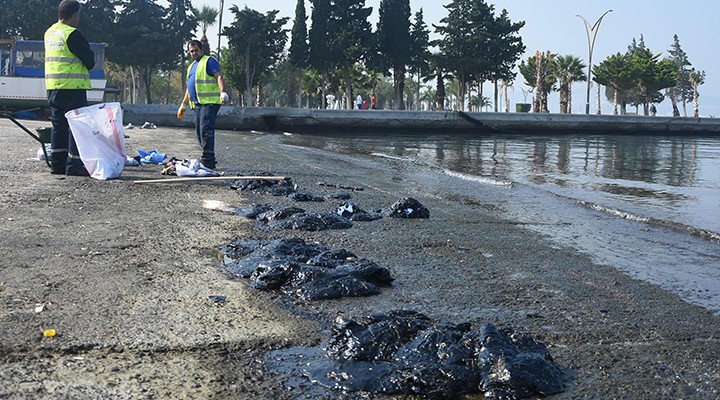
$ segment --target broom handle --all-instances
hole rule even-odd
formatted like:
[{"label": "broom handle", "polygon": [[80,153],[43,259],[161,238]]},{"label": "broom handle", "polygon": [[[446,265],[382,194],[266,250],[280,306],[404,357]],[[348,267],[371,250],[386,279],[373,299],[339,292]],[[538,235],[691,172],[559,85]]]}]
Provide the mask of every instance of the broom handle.
[{"label": "broom handle", "polygon": [[168,183],[185,182],[200,181],[223,180],[291,180],[291,177],[283,176],[217,176],[213,177],[192,177],[170,178],[159,179],[141,180],[136,180],[132,182],[136,184],[147,183]]}]

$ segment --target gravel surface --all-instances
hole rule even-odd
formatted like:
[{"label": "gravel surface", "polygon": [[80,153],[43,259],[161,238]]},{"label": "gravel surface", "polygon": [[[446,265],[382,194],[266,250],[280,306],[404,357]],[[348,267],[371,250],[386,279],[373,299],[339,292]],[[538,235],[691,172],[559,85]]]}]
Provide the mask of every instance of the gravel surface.
[{"label": "gravel surface", "polygon": [[[566,392],[550,398],[707,399],[720,397],[720,319],[702,308],[684,303],[671,293],[626,276],[610,266],[596,265],[583,255],[556,246],[521,224],[499,218],[492,205],[470,200],[454,193],[456,185],[468,185],[433,171],[411,169],[390,159],[346,155],[282,144],[279,135],[224,131],[218,134],[218,170],[230,175],[264,173],[291,176],[303,190],[321,195],[343,191],[317,182],[364,188],[352,193],[354,203],[369,211],[385,207],[408,195],[429,207],[430,220],[383,219],[371,222],[357,222],[348,230],[313,232],[274,231],[240,217],[202,208],[202,200],[216,200],[239,206],[262,203],[301,207],[314,211],[331,211],[339,202],[293,203],[289,199],[231,190],[225,181],[161,184],[133,184],[134,180],[162,178],[159,165],[126,168],[120,179],[109,181],[51,175],[43,162],[33,159],[40,145],[8,121],[0,118],[0,224],[1,228],[0,321],[0,398],[231,398],[235,399],[376,398],[371,394],[321,393],[287,383],[285,374],[265,369],[267,350],[319,345],[324,332],[339,313],[349,317],[398,308],[414,309],[440,321],[481,323],[486,321],[520,330],[546,343],[556,362],[575,371],[574,385]],[[396,282],[378,296],[303,303],[277,293],[257,290],[221,271],[216,249],[236,238],[271,239],[294,236],[335,248],[344,248],[389,268]],[[200,157],[193,130],[160,128],[155,130],[126,130],[128,152],[154,149],[183,159]],[[31,130],[49,123],[23,121]],[[213,295],[227,296],[223,305],[210,300]],[[46,329],[56,329],[56,337],[43,337]],[[512,189],[504,189],[512,202]],[[477,187],[477,191],[501,189]]]}]

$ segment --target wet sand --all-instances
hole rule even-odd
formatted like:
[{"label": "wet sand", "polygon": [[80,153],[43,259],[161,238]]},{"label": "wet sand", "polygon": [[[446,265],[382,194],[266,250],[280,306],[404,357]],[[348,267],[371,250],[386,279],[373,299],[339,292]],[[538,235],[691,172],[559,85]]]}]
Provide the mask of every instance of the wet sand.
[{"label": "wet sand", "polygon": [[[51,176],[44,163],[33,159],[39,145],[7,121],[0,120],[1,247],[0,316],[1,398],[309,398],[311,393],[302,387],[288,388],[285,376],[264,369],[266,350],[317,344],[338,313],[351,317],[398,308],[414,309],[440,321],[481,323],[487,321],[521,330],[546,343],[556,362],[576,372],[574,387],[552,399],[591,398],[717,398],[720,385],[720,319],[705,309],[682,302],[676,295],[624,275],[611,266],[595,265],[587,257],[555,245],[515,221],[500,219],[491,205],[468,200],[448,190],[449,180],[431,171],[409,170],[407,164],[281,145],[276,136],[222,131],[218,138],[219,170],[232,174],[264,172],[292,176],[301,188],[320,195],[343,190],[316,185],[321,182],[365,188],[353,194],[353,202],[365,209],[385,208],[403,196],[412,196],[431,209],[430,220],[383,220],[355,224],[348,230],[315,232],[269,231],[239,217],[201,208],[202,200],[220,200],[236,205],[263,203],[298,206],[315,211],[330,211],[336,203],[293,203],[289,199],[232,191],[225,182],[135,185],[132,180],[161,178],[159,166],[127,167],[121,179],[102,182],[87,178]],[[335,248],[345,248],[391,269],[396,283],[378,296],[303,303],[276,293],[250,289],[243,280],[231,279],[219,269],[214,250],[234,238],[276,238],[294,236]],[[200,155],[191,129],[128,130],[127,151],[156,149],[180,158]],[[370,395],[328,393],[326,398],[374,398]],[[220,306],[209,298],[214,295],[225,295],[228,301]],[[57,329],[57,337],[43,338],[44,329]],[[28,121],[29,128],[48,124]]]}]

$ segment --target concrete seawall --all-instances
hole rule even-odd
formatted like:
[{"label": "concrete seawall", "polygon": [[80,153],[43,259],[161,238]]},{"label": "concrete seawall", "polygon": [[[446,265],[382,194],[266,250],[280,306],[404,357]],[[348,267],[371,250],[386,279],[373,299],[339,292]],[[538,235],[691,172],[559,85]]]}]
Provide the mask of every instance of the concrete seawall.
[{"label": "concrete seawall", "polygon": [[[505,113],[479,112],[366,110],[324,110],[312,109],[222,106],[218,115],[216,128],[228,130],[259,130],[320,133],[325,132],[363,131],[368,132],[406,131],[421,132],[446,131],[520,134],[531,133],[672,134],[720,135],[720,119],[710,118],[693,118],[568,114]],[[176,118],[177,105],[155,105],[123,104],[125,123],[142,124],[145,120],[161,126],[194,127],[194,112],[189,109],[185,118],[181,120]]]}]

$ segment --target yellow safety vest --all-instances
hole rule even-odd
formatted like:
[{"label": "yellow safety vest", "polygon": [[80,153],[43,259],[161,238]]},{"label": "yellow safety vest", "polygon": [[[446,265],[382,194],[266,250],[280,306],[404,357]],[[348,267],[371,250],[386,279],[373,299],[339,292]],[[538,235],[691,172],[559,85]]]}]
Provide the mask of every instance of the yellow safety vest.
[{"label": "yellow safety vest", "polygon": [[59,89],[91,89],[91,82],[88,70],[79,58],[68,49],[67,40],[70,34],[77,29],[61,22],[57,22],[50,27],[45,33],[44,37],[45,49],[45,77],[46,89],[50,90]]},{"label": "yellow safety vest", "polygon": [[[215,77],[208,75],[207,70],[207,63],[211,56],[203,55],[200,60],[196,61],[198,64],[195,73],[195,90],[199,104],[221,104],[220,92],[220,88]],[[188,80],[194,63],[187,68],[187,78]],[[191,108],[194,108],[195,103],[190,101]]]}]

